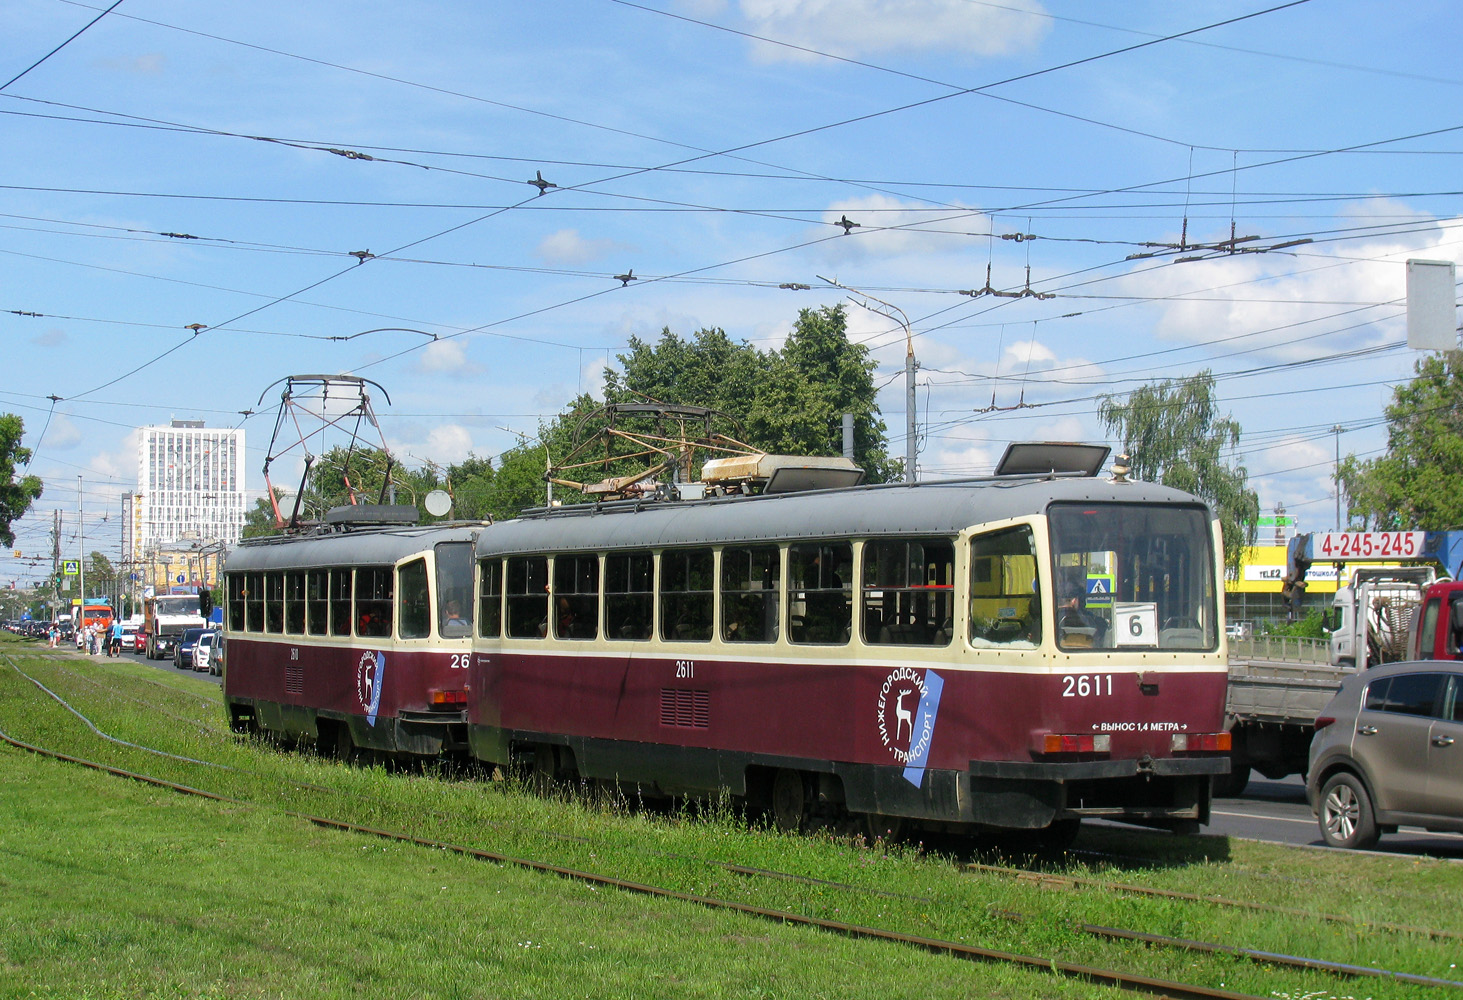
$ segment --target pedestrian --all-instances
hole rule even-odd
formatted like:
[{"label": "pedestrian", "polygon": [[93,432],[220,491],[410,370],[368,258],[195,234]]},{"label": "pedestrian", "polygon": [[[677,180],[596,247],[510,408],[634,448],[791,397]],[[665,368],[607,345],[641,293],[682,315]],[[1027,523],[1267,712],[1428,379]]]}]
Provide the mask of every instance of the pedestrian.
[{"label": "pedestrian", "polygon": [[114,619],[109,632],[110,639],[108,647],[108,656],[119,656],[121,651],[123,638],[123,626],[120,619]]}]

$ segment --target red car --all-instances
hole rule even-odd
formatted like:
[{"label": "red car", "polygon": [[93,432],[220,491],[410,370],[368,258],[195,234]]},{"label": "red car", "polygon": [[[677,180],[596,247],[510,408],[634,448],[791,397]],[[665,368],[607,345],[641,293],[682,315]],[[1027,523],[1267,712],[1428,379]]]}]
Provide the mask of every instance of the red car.
[{"label": "red car", "polygon": [[130,626],[124,625],[123,642],[123,649],[136,653],[144,653],[146,646],[146,637],[141,628],[137,626]]}]

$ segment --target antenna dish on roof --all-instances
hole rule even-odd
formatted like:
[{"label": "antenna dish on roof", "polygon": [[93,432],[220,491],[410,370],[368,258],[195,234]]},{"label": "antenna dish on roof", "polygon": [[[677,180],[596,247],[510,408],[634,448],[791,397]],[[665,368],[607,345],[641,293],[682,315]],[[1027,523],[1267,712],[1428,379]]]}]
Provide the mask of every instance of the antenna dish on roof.
[{"label": "antenna dish on roof", "polygon": [[452,507],[452,498],[445,490],[435,489],[426,494],[423,503],[428,514],[434,517],[442,517],[449,513]]}]

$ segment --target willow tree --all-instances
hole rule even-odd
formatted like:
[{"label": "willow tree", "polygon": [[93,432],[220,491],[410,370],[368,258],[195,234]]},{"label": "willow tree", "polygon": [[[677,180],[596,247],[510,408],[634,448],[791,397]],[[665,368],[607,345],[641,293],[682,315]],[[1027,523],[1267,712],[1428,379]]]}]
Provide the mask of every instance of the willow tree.
[{"label": "willow tree", "polygon": [[1134,477],[1193,493],[1210,503],[1220,521],[1225,549],[1225,565],[1231,576],[1238,576],[1246,547],[1254,544],[1259,516],[1259,494],[1248,486],[1248,473],[1243,464],[1229,464],[1223,457],[1226,451],[1233,453],[1241,440],[1241,426],[1230,414],[1219,415],[1212,373],[1207,369],[1191,377],[1148,384],[1124,396],[1103,396],[1097,411],[1108,432],[1120,438]]}]

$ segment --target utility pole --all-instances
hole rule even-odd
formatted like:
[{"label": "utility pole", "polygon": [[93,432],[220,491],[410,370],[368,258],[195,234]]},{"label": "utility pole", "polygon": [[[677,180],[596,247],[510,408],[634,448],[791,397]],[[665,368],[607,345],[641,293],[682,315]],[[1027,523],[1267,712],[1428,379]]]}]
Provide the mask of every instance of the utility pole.
[{"label": "utility pole", "polygon": [[79,475],[78,480],[78,584],[81,612],[84,619],[85,605],[85,560],[84,537],[83,492],[83,477]]},{"label": "utility pole", "polygon": [[59,508],[53,511],[52,553],[53,557],[53,565],[50,591],[52,595],[50,604],[52,611],[51,617],[53,621],[58,617],[59,609],[61,570],[61,512]]},{"label": "utility pole", "polygon": [[1341,486],[1339,476],[1339,437],[1343,430],[1342,426],[1338,424],[1333,426],[1332,430],[1335,435],[1335,463],[1333,475],[1336,493],[1336,526],[1335,530],[1339,533],[1344,529],[1341,520]]}]

